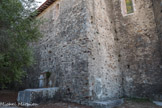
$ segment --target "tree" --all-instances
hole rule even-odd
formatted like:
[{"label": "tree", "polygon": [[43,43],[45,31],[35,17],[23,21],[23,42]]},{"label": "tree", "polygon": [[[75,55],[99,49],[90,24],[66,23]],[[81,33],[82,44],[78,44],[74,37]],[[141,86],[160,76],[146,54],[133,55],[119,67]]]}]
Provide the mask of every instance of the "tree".
[{"label": "tree", "polygon": [[32,4],[35,2],[32,0],[27,0],[29,1],[21,0],[0,0],[0,88],[8,87],[6,86],[9,84],[15,82],[21,82],[21,78],[25,75],[25,71],[23,69],[28,66],[32,65],[33,61],[33,56],[32,51],[29,46],[29,43],[38,40],[38,39],[41,35],[38,28],[39,26],[40,21],[36,20],[32,16],[36,15],[36,14],[33,9],[34,6]]}]

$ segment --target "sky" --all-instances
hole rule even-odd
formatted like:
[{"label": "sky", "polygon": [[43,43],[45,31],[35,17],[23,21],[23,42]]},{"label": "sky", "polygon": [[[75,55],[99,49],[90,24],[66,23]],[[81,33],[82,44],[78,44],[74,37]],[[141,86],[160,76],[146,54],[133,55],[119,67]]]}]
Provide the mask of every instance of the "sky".
[{"label": "sky", "polygon": [[40,6],[40,5],[46,1],[47,0],[36,0],[36,1],[41,3],[37,4]]}]

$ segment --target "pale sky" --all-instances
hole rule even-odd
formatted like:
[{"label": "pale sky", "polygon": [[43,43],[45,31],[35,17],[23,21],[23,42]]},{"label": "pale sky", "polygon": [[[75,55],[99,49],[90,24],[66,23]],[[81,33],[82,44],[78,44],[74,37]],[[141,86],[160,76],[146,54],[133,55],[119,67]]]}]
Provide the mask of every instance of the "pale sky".
[{"label": "pale sky", "polygon": [[35,1],[40,2],[39,5],[39,6],[47,0],[37,0]]}]

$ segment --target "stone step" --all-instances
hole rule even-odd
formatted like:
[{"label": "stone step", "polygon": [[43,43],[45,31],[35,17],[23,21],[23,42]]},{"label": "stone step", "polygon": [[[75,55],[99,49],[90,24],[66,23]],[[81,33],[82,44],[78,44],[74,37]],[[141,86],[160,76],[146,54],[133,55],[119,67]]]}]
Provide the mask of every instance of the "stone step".
[{"label": "stone step", "polygon": [[158,101],[162,101],[162,93],[160,94],[154,94],[153,96],[153,100]]},{"label": "stone step", "polygon": [[162,106],[162,102],[160,101],[153,101],[153,103],[159,106]]},{"label": "stone step", "polygon": [[114,100],[100,101],[95,101],[91,102],[91,106],[93,106],[93,108],[112,108],[116,106],[118,106],[124,103],[124,99],[116,99],[118,100]]},{"label": "stone step", "polygon": [[58,92],[59,88],[55,87],[53,88],[47,88],[31,89],[27,89],[23,91],[19,91],[18,96],[18,100],[17,98],[18,103],[29,104],[44,102],[51,100],[57,99],[58,98],[57,94],[58,96]]}]

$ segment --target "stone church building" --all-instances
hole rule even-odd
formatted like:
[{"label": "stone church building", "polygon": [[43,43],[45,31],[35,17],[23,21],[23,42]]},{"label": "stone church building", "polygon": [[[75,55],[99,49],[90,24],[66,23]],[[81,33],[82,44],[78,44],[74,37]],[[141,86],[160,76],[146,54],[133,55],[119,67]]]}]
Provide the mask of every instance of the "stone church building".
[{"label": "stone church building", "polygon": [[43,86],[47,87],[59,87],[62,95],[64,99],[79,100],[96,100],[117,99],[123,97],[142,97],[155,98],[158,94],[162,93],[162,0],[48,0],[37,9],[39,13],[37,16],[38,19],[43,19],[44,23],[40,27],[43,37],[37,42],[31,45],[34,50],[36,61],[35,65],[29,69],[28,76],[26,79],[27,84],[26,85],[27,88],[37,88],[39,85],[39,76],[50,72],[48,80]]}]

